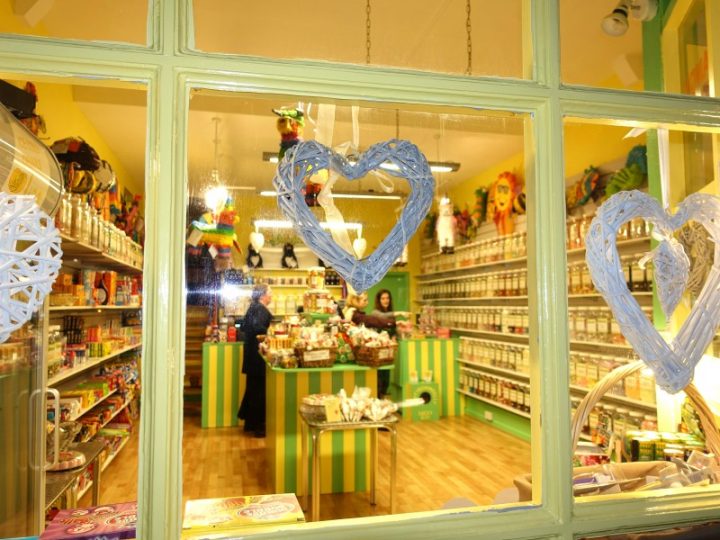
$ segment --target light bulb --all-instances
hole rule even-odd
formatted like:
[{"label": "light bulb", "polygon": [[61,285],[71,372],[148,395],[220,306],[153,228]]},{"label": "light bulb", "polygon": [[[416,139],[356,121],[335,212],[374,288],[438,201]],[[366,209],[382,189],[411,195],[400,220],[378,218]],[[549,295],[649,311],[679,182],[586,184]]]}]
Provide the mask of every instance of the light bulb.
[{"label": "light bulb", "polygon": [[216,212],[221,204],[225,202],[228,197],[228,193],[227,189],[223,186],[217,186],[207,190],[205,193],[205,200],[207,208],[212,212]]},{"label": "light bulb", "polygon": [[626,33],[628,29],[628,14],[630,7],[630,0],[620,0],[620,1],[614,10],[602,20],[602,28],[605,33],[612,36],[620,36]]}]

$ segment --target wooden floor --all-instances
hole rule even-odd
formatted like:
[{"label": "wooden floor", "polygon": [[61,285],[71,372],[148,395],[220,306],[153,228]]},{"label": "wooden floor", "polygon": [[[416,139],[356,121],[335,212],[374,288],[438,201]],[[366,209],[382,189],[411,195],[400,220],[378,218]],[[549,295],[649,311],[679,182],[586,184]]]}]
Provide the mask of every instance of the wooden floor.
[{"label": "wooden floor", "polygon": [[[439,509],[454,497],[468,499],[478,505],[491,504],[499,491],[512,485],[513,477],[530,471],[530,444],[469,417],[455,417],[432,422],[400,423],[398,431],[398,512],[405,513]],[[184,422],[183,467],[183,500],[271,493],[264,439],[256,439],[245,435],[240,428],[200,429],[198,417],[186,417]],[[328,494],[321,497],[321,520],[385,514],[389,512],[389,482],[385,473],[389,466],[389,444],[387,435],[380,435],[380,471],[378,481],[378,504],[374,507],[369,504],[368,493]],[[103,474],[100,504],[137,500],[137,432],[123,451]],[[81,506],[90,506],[90,500],[88,495],[80,502]]]}]

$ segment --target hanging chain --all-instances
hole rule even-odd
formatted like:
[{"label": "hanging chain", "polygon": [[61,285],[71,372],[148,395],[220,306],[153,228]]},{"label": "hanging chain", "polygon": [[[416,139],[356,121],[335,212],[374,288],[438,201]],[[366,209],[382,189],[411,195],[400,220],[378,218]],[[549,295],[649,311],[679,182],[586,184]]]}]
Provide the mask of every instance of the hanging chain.
[{"label": "hanging chain", "polygon": [[467,62],[466,75],[472,75],[472,37],[471,14],[471,0],[466,0],[466,36],[467,44],[466,46],[467,50]]},{"label": "hanging chain", "polygon": [[370,65],[371,61],[371,5],[370,0],[366,0],[366,64]]}]

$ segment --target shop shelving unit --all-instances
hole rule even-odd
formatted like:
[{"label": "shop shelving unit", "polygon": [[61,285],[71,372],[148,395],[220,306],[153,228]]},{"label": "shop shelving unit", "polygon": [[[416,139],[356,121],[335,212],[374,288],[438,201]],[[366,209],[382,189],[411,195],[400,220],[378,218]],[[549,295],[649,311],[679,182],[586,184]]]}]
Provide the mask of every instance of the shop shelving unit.
[{"label": "shop shelving unit", "polygon": [[[90,245],[79,241],[62,232],[63,265],[69,268],[91,268],[103,271],[113,270],[123,274],[142,275],[142,267],[109,255]],[[140,351],[142,344],[138,342],[121,347],[102,357],[91,357],[70,369],[62,370],[47,379],[47,387],[71,388],[74,383],[84,380],[90,372],[112,360],[120,358],[127,353]],[[124,312],[141,310],[141,305],[124,305],[72,306],[52,305],[47,308],[47,314],[52,324],[54,320],[59,320],[68,315],[75,315],[98,322],[120,318]],[[108,398],[116,394],[117,390],[112,390],[72,416],[70,420],[74,421],[102,406]],[[110,417],[102,423],[102,428],[110,423],[138,397],[131,391],[123,404],[113,411]],[[126,437],[112,454],[106,457],[101,466],[103,471],[127,443],[130,437]],[[93,485],[89,480],[77,493],[77,499],[83,496]]]},{"label": "shop shelving unit", "polygon": [[[416,304],[434,306],[437,311],[464,313],[474,308],[491,309],[495,307],[516,311],[527,310],[528,295],[490,296],[465,296],[461,294],[436,296],[424,299],[428,286],[440,284],[462,284],[468,280],[506,271],[511,272],[523,271],[527,264],[527,256],[471,264],[463,254],[465,250],[477,248],[492,237],[486,233],[482,241],[469,243],[455,248],[455,264],[451,264],[449,257],[436,252],[422,254],[422,258],[433,270],[417,275],[417,295]],[[515,385],[529,385],[530,379],[527,372],[510,368],[494,366],[467,358],[461,352],[457,360],[460,365],[461,383],[457,391],[466,398],[478,401],[522,419],[530,418],[523,405],[510,406],[506,402],[496,401],[462,384],[464,373],[475,376],[482,375]],[[517,333],[483,330],[466,325],[444,325],[463,341],[479,341],[501,346],[516,347],[528,347],[529,337],[527,333]],[[588,340],[571,339],[569,343],[571,352],[609,355],[621,357],[632,354],[632,347],[626,343],[611,343]],[[602,402],[621,406],[647,414],[654,413],[656,409],[655,404],[620,395],[606,394]],[[581,294],[567,294],[569,308],[592,308],[606,307],[603,297],[594,291]],[[650,249],[650,237],[645,236],[616,241],[620,255],[637,255]],[[641,306],[648,307],[652,305],[653,292],[649,291],[632,291],[633,296]],[[585,247],[567,249],[568,266],[584,260]],[[570,388],[572,395],[583,396],[590,389],[573,383]],[[507,430],[513,432],[519,431],[516,423]]]}]

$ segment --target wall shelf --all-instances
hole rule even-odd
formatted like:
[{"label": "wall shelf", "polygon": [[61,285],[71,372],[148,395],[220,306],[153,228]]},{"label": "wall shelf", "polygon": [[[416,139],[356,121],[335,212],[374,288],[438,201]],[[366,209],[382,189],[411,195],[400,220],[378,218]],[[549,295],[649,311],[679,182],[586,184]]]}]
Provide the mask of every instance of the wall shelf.
[{"label": "wall shelf", "polygon": [[[522,263],[527,263],[527,256],[488,262],[487,262],[450,269],[432,272],[416,275],[415,278],[422,280],[421,284],[428,284],[434,282],[432,281],[426,281],[425,278],[435,276],[444,276],[468,272],[466,271],[472,270],[497,267],[501,268],[520,265]],[[455,279],[463,279],[474,276],[474,274],[464,275],[458,277]],[[449,281],[446,279],[436,280],[435,281]],[[477,273],[477,275],[481,275],[484,273]]]},{"label": "wall shelf", "polygon": [[530,419],[531,417],[530,413],[513,408],[489,399],[467,391],[460,389],[456,390],[461,394],[465,395],[473,399],[483,402],[487,403],[493,406],[510,412],[522,417]]},{"label": "wall shelf", "polygon": [[82,416],[90,411],[103,402],[109,397],[115,394],[118,390],[113,390],[103,396],[95,402],[86,408],[81,410],[76,414],[72,416],[69,420],[72,421],[78,420]]},{"label": "wall shelf", "polygon": [[[600,399],[600,401],[611,401],[629,406],[633,408],[639,408],[648,411],[655,412],[657,407],[655,403],[650,404],[642,401],[622,396],[615,395],[610,393],[604,393]],[[570,384],[570,389],[577,394],[586,394],[592,389]]]},{"label": "wall shelf", "polygon": [[460,358],[459,362],[465,365],[471,366],[475,369],[492,374],[510,377],[524,381],[529,381],[530,378],[529,374],[524,373],[513,370],[492,366],[485,364],[481,364]]},{"label": "wall shelf", "polygon": [[108,269],[127,273],[142,274],[143,269],[110,255],[106,254],[98,248],[82,242],[64,233],[60,233],[62,241],[61,247],[63,252],[63,264],[68,263],[75,263]]},{"label": "wall shelf", "polygon": [[85,363],[74,367],[68,370],[62,371],[47,381],[47,386],[50,387],[60,383],[88,370],[100,365],[110,359],[131,351],[135,350],[141,347],[141,342],[118,350],[109,355],[102,357],[88,359]]},{"label": "wall shelf", "polygon": [[93,311],[101,312],[104,311],[120,311],[137,310],[142,309],[142,305],[136,305],[132,306],[128,305],[121,306],[111,305],[101,305],[97,306],[50,306],[49,309],[50,313],[57,312],[70,312]]}]

